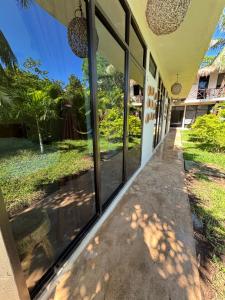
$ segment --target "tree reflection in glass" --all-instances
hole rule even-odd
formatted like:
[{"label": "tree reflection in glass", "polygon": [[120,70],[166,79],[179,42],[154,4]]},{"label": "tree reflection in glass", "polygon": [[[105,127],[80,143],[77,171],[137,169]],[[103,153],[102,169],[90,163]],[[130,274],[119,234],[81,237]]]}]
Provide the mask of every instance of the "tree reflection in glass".
[{"label": "tree reflection in glass", "polygon": [[127,174],[128,178],[133,175],[133,173],[137,170],[140,165],[141,155],[141,145],[142,123],[143,96],[144,78],[144,73],[141,68],[137,65],[133,59],[131,59],[130,64],[130,91],[128,115],[128,144],[127,167]]},{"label": "tree reflection in glass", "polygon": [[96,17],[96,25],[99,38],[99,45],[97,55],[97,85],[98,107],[99,126],[100,138],[101,171],[101,195],[102,201],[104,204],[122,183],[123,171],[123,139],[124,117],[124,69],[125,55],[124,51],[98,19]]},{"label": "tree reflection in glass", "polygon": [[[9,0],[2,3],[0,13],[0,137],[0,173],[1,187],[18,251],[28,287],[32,289],[37,282],[53,264],[95,214],[92,132],[89,96],[88,63],[87,59],[81,59],[75,56],[68,45],[66,26],[73,16],[74,7],[67,6],[62,8],[59,1],[54,5],[46,4],[42,1],[21,1],[22,7],[18,5],[17,0]],[[11,19],[15,20],[12,27]]]}]

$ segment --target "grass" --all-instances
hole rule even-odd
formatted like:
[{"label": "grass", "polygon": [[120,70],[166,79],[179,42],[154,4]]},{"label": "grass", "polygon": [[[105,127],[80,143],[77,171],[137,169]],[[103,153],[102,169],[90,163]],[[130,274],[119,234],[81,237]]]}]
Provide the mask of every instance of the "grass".
[{"label": "grass", "polygon": [[202,150],[201,145],[199,142],[193,141],[190,139],[190,135],[191,131],[189,130],[185,130],[183,131],[182,132],[182,141],[184,149],[184,159],[193,161],[203,163],[209,164],[214,166],[221,170],[225,171],[225,153],[221,153],[211,152],[206,150]]},{"label": "grass", "polygon": [[[34,201],[43,197],[46,193],[47,185],[54,183],[69,175],[74,175],[87,170],[93,167],[93,161],[92,157],[93,151],[91,140],[67,140],[53,143],[50,145],[45,145],[45,149],[44,154],[40,154],[39,146],[36,144],[26,139],[10,138],[0,138],[0,178],[3,196],[6,203],[7,210],[11,215],[31,205]],[[122,143],[110,143],[101,138],[100,143],[101,152],[118,149],[122,149]]]},{"label": "grass", "polygon": [[223,254],[225,250],[224,240],[225,238],[225,183],[224,186],[217,182],[216,181],[196,176],[192,186],[192,192],[198,201],[193,207],[193,209],[198,216],[202,219],[205,226],[205,234],[207,239],[213,247],[215,254]]},{"label": "grass", "polygon": [[[203,221],[204,227],[204,234],[212,248],[212,253],[209,254],[209,260],[213,266],[214,272],[212,280],[212,287],[215,292],[215,299],[225,299],[225,289],[224,285],[225,279],[225,266],[221,259],[221,258],[225,253],[225,180],[214,179],[202,174],[196,175],[193,176],[189,189],[189,191],[197,201],[191,202],[192,211]],[[204,150],[201,149],[201,145],[198,143],[190,140],[190,131],[182,131],[182,140],[184,151],[184,158],[188,160],[208,164],[215,168],[222,170],[225,170],[225,153],[216,153]]]}]

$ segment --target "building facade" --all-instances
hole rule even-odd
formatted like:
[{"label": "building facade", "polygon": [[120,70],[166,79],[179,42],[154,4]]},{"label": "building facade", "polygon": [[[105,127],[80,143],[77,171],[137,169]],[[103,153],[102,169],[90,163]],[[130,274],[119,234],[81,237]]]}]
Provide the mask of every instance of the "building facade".
[{"label": "building facade", "polygon": [[[146,0],[121,0],[59,1],[53,0],[21,1],[9,0],[2,4],[0,15],[0,37],[5,51],[0,60],[0,102],[1,106],[0,119],[1,212],[0,225],[0,299],[27,299],[41,297],[48,283],[55,280],[69,257],[79,249],[81,241],[87,241],[120,200],[136,176],[150,159],[168,132],[170,125],[171,105],[173,96],[170,91],[178,73],[185,79],[182,83],[183,89],[179,98],[186,98],[202,56],[209,42],[223,7],[223,0],[215,0],[213,12],[211,8],[211,1],[192,1],[186,17],[178,30],[170,35],[155,36],[149,27],[145,16]],[[205,20],[209,21],[205,32]],[[197,11],[201,12],[202,18],[198,17]]]},{"label": "building facade", "polygon": [[225,101],[225,73],[214,70],[206,75],[200,69],[195,82],[192,87],[186,99],[175,101],[173,101],[171,116],[171,127],[180,127],[184,128],[192,125],[197,117],[206,114],[210,113],[211,110],[216,103],[223,102]]}]

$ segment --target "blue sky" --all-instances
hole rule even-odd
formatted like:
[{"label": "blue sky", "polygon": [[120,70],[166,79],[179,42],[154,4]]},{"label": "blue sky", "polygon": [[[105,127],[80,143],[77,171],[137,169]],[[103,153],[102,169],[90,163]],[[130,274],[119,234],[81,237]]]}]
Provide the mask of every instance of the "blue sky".
[{"label": "blue sky", "polygon": [[[212,37],[212,39],[214,39],[225,38],[225,33],[220,31],[219,25],[217,25],[214,33]],[[206,55],[209,56],[213,56],[217,54],[218,54],[219,51],[217,50],[210,50],[208,51],[207,51]],[[225,11],[224,12],[225,14]]]},{"label": "blue sky", "polygon": [[48,71],[49,78],[62,81],[67,84],[69,75],[73,74],[82,79],[82,60],[73,54],[67,42],[67,31],[66,27],[51,16],[33,1],[29,9],[23,9],[19,7],[16,0],[8,0],[6,1],[1,1],[0,20],[0,29],[4,34],[19,62],[20,66],[23,64],[26,58],[31,57],[35,60],[39,60],[42,64],[41,69]]}]

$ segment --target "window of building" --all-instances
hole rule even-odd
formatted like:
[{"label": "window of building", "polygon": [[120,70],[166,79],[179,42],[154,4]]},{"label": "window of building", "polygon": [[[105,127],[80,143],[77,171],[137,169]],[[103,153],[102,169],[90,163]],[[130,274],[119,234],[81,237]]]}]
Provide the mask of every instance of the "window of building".
[{"label": "window of building", "polygon": [[[70,11],[73,7],[60,11],[58,4],[38,4],[34,1],[26,8],[20,7],[16,1],[5,1],[1,8],[0,25],[4,39],[6,53],[11,53],[11,61],[5,61],[3,65],[2,81],[1,85],[7,92],[11,101],[2,103],[0,115],[0,147],[1,187],[23,271],[26,279],[27,286],[31,291],[41,278],[58,259],[96,214],[93,165],[93,150],[89,84],[88,63],[88,58],[80,58],[72,52],[67,39],[67,25],[71,19]],[[83,10],[85,13],[85,5],[83,1]],[[11,17],[14,21],[12,27]]]},{"label": "window of building", "polygon": [[140,164],[141,156],[141,149],[142,127],[143,101],[144,81],[144,72],[137,64],[133,59],[131,59],[130,66],[130,93],[128,109],[128,142],[127,165],[127,172],[128,178],[136,171]]},{"label": "window of building", "polygon": [[101,200],[104,204],[119,187],[122,183],[123,177],[123,146],[124,110],[124,83],[125,52],[100,21],[97,17],[96,19],[96,26],[99,39],[99,44],[97,54],[97,85],[98,107],[99,130],[100,136],[100,150],[101,172]]},{"label": "window of building", "polygon": [[103,10],[114,26],[117,31],[124,39],[125,41],[125,31],[126,17],[126,13],[120,2],[116,0],[106,0],[108,1],[102,0],[97,0],[97,2],[99,5]]},{"label": "window of building", "polygon": [[149,65],[149,70],[153,77],[155,78],[156,76],[157,67],[155,62],[153,58],[151,53],[150,52]]},{"label": "window of building", "polygon": [[132,24],[130,28],[130,50],[132,55],[138,63],[139,64],[142,66],[144,66],[144,59],[145,53],[144,48],[137,33],[133,24]]},{"label": "window of building", "polygon": [[[78,7],[76,1],[63,6],[61,1],[47,3],[31,1],[26,8],[13,1],[7,1],[1,6],[0,17],[1,38],[5,44],[6,57],[10,53],[10,60],[1,61],[1,86],[11,99],[1,103],[0,120],[0,159],[2,190],[22,270],[32,297],[36,295],[50,277],[57,272],[66,257],[110,202],[122,186],[139,167],[141,160],[141,149],[144,79],[145,70],[143,66],[146,49],[137,27],[127,23],[126,17],[130,12],[126,5],[121,6],[120,1],[115,1],[114,10],[110,11],[106,1],[97,2],[103,9],[95,8],[96,17],[88,15],[91,24],[86,24],[90,34],[88,38],[95,36],[98,46],[86,44],[86,48],[97,51],[78,56],[77,47],[72,47],[68,37],[67,27],[74,17],[73,13]],[[86,18],[86,2],[89,14],[92,8],[90,2],[82,0],[82,13]],[[130,47],[125,41],[125,32],[130,32]],[[102,11],[108,16],[106,19]],[[13,17],[14,23],[10,22]]]},{"label": "window of building", "polygon": [[162,80],[160,76],[159,75],[158,86],[158,90],[156,106],[156,115],[154,127],[155,128],[154,133],[154,147],[156,147],[159,143],[161,141],[162,133],[162,128],[164,111],[165,99],[166,91]]}]

